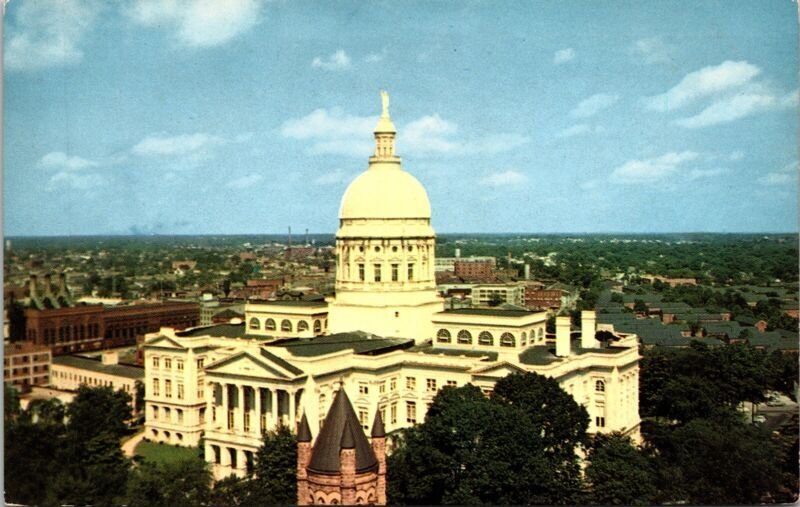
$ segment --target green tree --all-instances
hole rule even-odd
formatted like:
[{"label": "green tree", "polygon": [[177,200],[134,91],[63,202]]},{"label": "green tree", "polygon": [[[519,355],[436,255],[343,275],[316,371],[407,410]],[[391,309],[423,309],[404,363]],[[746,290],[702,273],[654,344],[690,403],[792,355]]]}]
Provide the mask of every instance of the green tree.
[{"label": "green tree", "polygon": [[98,387],[92,388],[82,385],[78,390],[75,399],[69,405],[67,409],[67,415],[69,419],[68,430],[72,433],[80,435],[82,439],[87,440],[102,433],[109,433],[117,438],[123,437],[128,427],[127,421],[131,416],[131,396],[122,390],[116,391],[109,387]]},{"label": "green tree", "polygon": [[635,299],[633,308],[634,312],[641,313],[647,313],[648,309],[647,304],[641,299]]},{"label": "green tree", "polygon": [[19,415],[21,411],[18,391],[8,383],[4,383],[4,418],[7,425],[9,420],[14,420]]},{"label": "green tree", "polygon": [[154,464],[145,462],[132,473],[128,485],[128,504],[132,507],[168,507],[172,506],[197,507],[208,505],[212,496],[210,487],[211,483],[211,475],[205,462],[196,457],[175,462]]},{"label": "green tree", "polygon": [[647,505],[653,503],[657,496],[656,475],[653,458],[633,445],[630,438],[617,433],[606,435],[599,434],[594,438],[587,455],[588,465],[584,473],[587,483],[587,502],[591,504],[614,505]]},{"label": "green tree", "polygon": [[296,482],[297,450],[296,436],[287,426],[281,425],[278,429],[268,432],[264,435],[262,444],[255,457],[254,476],[251,480],[252,499],[254,504],[291,504],[296,502],[297,498]]}]

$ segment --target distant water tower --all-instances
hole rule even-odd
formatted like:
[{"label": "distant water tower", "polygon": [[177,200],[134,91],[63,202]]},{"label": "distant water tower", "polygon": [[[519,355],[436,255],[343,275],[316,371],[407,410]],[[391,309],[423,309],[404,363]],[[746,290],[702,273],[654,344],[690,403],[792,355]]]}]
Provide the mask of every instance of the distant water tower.
[{"label": "distant water tower", "polygon": [[9,239],[8,238],[5,242],[5,247],[7,251],[11,251],[12,247],[12,241]]},{"label": "distant water tower", "polygon": [[455,251],[455,256],[456,258],[460,258],[461,254],[461,252],[460,248],[456,248]]}]

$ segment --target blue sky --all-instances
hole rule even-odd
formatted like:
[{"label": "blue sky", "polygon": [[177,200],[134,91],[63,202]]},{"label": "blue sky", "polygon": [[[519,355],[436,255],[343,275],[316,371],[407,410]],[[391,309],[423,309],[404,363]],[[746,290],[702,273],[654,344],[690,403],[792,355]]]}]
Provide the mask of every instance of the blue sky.
[{"label": "blue sky", "polygon": [[305,2],[241,0],[143,0],[127,2],[26,0],[9,2],[4,23],[4,230],[6,235],[258,233],[283,233],[290,224],[295,231],[335,232],[340,198],[349,181],[366,168],[383,87],[390,92],[392,117],[399,130],[398,151],[404,166],[427,187],[433,210],[433,224],[438,232],[782,232],[798,230],[798,104],[797,3],[788,0],[696,2],[488,2]]}]

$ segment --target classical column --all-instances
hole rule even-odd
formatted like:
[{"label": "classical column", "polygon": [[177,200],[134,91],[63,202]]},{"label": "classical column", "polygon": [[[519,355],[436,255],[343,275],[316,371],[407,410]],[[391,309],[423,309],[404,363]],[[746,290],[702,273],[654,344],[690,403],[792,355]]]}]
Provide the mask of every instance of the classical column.
[{"label": "classical column", "polygon": [[269,389],[268,391],[270,399],[269,427],[269,429],[276,429],[278,424],[278,389]]},{"label": "classical column", "polygon": [[296,399],[296,391],[289,391],[289,424],[288,422],[290,428],[293,432],[296,431],[296,413],[295,409]]},{"label": "classical column", "polygon": [[261,396],[261,387],[254,387],[255,409],[255,415],[256,419],[253,423],[253,431],[258,434],[261,434],[264,430],[261,424],[261,413],[262,409]]},{"label": "classical column", "polygon": [[220,427],[227,430],[228,428],[228,421],[229,401],[228,384],[223,383],[221,384],[222,406],[221,415],[219,412],[216,416],[223,421]]}]

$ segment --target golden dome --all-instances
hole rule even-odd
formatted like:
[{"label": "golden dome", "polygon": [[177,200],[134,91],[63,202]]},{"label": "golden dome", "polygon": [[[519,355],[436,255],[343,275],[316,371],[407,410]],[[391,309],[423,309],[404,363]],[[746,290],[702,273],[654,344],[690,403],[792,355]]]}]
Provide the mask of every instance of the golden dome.
[{"label": "golden dome", "polygon": [[425,189],[415,177],[402,169],[399,158],[394,154],[394,142],[396,131],[388,113],[389,101],[388,93],[382,91],[383,110],[374,133],[376,143],[375,154],[369,158],[369,168],[352,182],[344,193],[340,208],[340,219],[430,219],[431,215],[430,203]]}]

